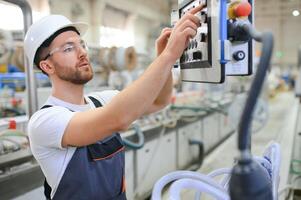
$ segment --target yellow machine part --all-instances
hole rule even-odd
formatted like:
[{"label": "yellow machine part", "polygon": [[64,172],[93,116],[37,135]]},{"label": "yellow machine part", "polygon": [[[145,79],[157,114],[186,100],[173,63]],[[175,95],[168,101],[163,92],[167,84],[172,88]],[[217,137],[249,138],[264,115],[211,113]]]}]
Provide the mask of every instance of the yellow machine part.
[{"label": "yellow machine part", "polygon": [[0,64],[0,73],[7,73],[8,69],[8,68],[7,64]]}]

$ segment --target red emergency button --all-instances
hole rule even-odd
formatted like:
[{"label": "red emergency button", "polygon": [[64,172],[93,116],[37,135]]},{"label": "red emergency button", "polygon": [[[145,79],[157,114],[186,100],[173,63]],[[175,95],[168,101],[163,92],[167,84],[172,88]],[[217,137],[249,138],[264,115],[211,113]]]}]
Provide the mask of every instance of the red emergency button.
[{"label": "red emergency button", "polygon": [[231,3],[228,8],[228,15],[230,19],[233,19],[243,17],[248,17],[250,14],[252,10],[252,7],[250,3],[246,1],[236,1],[232,3]]},{"label": "red emergency button", "polygon": [[252,10],[252,7],[249,2],[242,2],[238,4],[234,10],[235,16],[238,17],[245,17],[249,16]]}]

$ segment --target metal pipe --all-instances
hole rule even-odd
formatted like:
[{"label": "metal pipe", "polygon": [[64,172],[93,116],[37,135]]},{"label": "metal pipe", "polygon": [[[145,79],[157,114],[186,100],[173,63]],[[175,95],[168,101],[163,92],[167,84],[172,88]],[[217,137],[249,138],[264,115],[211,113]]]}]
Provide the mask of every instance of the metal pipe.
[{"label": "metal pipe", "polygon": [[[30,67],[29,62],[24,53],[24,60],[26,77],[25,78],[26,82],[27,100],[27,113],[30,118],[33,114],[38,108],[37,92],[36,81],[34,71],[34,69]],[[24,29],[24,37],[32,22],[32,12],[31,8],[29,4],[26,0],[2,0],[9,3],[14,4],[20,7],[22,11],[23,15]]]}]

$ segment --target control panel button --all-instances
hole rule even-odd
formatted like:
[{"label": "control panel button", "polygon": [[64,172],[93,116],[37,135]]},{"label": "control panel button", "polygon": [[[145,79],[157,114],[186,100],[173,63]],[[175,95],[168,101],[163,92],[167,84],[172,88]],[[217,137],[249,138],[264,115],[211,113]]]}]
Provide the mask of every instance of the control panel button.
[{"label": "control panel button", "polygon": [[246,17],[250,15],[252,11],[252,7],[250,3],[248,2],[242,2],[236,7],[235,11],[234,11],[236,16],[239,17]]},{"label": "control panel button", "polygon": [[193,53],[193,59],[195,60],[200,59],[198,60],[202,60],[202,52],[201,51],[197,51]]},{"label": "control panel button", "polygon": [[205,14],[203,23],[208,23],[208,16],[209,15]]},{"label": "control panel button", "polygon": [[247,17],[251,14],[252,10],[252,7],[250,3],[249,2],[241,1],[235,1],[231,3],[228,8],[228,15],[229,19],[234,19],[243,17]]},{"label": "control panel button", "polygon": [[206,42],[206,34],[205,33],[201,33],[200,36],[200,41],[202,42]]},{"label": "control panel button", "polygon": [[244,59],[245,57],[245,52],[243,51],[236,51],[238,52],[234,52],[233,55],[233,59],[237,61],[240,61]]}]

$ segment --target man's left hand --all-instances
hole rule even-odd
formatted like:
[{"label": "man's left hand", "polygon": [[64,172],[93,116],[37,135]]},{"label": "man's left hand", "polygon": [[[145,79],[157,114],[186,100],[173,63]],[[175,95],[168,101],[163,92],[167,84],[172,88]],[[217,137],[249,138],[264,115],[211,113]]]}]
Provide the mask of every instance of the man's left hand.
[{"label": "man's left hand", "polygon": [[172,28],[166,28],[168,27],[164,28],[161,32],[160,36],[157,38],[156,43],[157,56],[159,56],[165,48],[168,42],[168,40],[172,31]]}]

